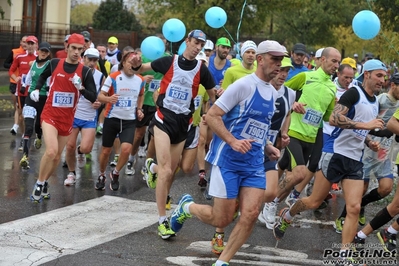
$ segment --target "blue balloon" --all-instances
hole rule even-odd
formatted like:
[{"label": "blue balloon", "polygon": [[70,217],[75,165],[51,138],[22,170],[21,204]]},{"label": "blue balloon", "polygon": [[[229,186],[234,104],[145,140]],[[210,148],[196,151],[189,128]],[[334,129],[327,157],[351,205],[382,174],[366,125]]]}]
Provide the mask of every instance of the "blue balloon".
[{"label": "blue balloon", "polygon": [[354,31],[355,34],[360,38],[365,40],[369,40],[375,37],[376,37],[380,30],[380,20],[377,15],[373,12],[369,10],[364,10],[359,12],[354,16],[354,17],[352,21],[352,27]]},{"label": "blue balloon", "polygon": [[178,55],[182,55],[183,53],[186,49],[186,43],[184,40],[184,43],[183,41],[179,47],[178,51]]},{"label": "blue balloon", "polygon": [[166,39],[171,42],[177,42],[183,39],[185,35],[186,31],[186,28],[184,24],[181,20],[174,18],[170,19],[169,19],[163,24],[162,31],[163,34]]},{"label": "blue balloon", "polygon": [[205,14],[205,20],[208,25],[213,28],[220,28],[224,26],[227,20],[227,16],[226,12],[222,8],[215,6],[208,9]]},{"label": "blue balloon", "polygon": [[158,37],[154,36],[149,36],[142,41],[141,46],[141,50],[143,55],[147,58],[151,60],[154,60],[160,57],[164,54],[165,50],[165,45],[163,41],[163,40]]}]

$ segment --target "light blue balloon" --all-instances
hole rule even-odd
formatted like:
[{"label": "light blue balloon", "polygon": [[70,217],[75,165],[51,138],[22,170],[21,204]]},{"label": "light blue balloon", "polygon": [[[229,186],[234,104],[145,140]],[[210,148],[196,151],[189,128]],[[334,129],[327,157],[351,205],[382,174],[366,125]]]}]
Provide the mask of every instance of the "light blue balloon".
[{"label": "light blue balloon", "polygon": [[360,38],[365,40],[369,40],[372,39],[377,36],[380,30],[380,20],[377,15],[373,12],[369,10],[365,10],[358,12],[354,17],[352,21],[352,27],[355,34]]},{"label": "light blue balloon", "polygon": [[169,19],[163,24],[162,31],[163,34],[166,39],[171,42],[177,42],[183,39],[186,33],[186,28],[184,24],[181,20],[174,18],[170,19]]},{"label": "light blue balloon", "polygon": [[227,16],[226,12],[222,8],[215,6],[208,9],[205,14],[205,20],[208,25],[213,28],[220,28],[224,26],[227,20]]},{"label": "light blue balloon", "polygon": [[183,53],[186,49],[186,43],[184,40],[184,43],[183,41],[179,47],[178,51],[178,55],[182,55]]},{"label": "light blue balloon", "polygon": [[141,50],[143,55],[147,58],[151,60],[154,60],[160,57],[164,54],[165,50],[165,45],[163,41],[163,40],[158,37],[154,36],[149,36],[144,39],[141,44]]}]

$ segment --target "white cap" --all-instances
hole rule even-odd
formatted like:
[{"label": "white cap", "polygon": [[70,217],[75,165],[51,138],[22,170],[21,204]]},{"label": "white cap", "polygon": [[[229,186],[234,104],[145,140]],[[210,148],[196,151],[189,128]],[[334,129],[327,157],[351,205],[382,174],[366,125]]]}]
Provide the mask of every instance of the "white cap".
[{"label": "white cap", "polygon": [[93,48],[89,48],[84,52],[84,56],[87,56],[89,58],[99,58],[99,51],[97,49]]},{"label": "white cap", "polygon": [[354,57],[358,57],[358,54],[356,53],[355,52]]},{"label": "white cap", "polygon": [[321,48],[317,50],[315,54],[315,58],[320,58],[322,55],[322,51],[323,53],[324,48]]},{"label": "white cap", "polygon": [[208,63],[207,57],[206,56],[204,52],[202,51],[200,51],[196,57],[197,60],[202,60]]},{"label": "white cap", "polygon": [[267,40],[262,42],[258,45],[258,47],[256,53],[257,55],[260,54],[268,53],[274,56],[285,56],[287,53],[287,51],[285,47],[281,45],[276,41],[271,40]]},{"label": "white cap", "polygon": [[210,40],[206,40],[204,47],[204,50],[213,50],[214,48],[214,43]]},{"label": "white cap", "polygon": [[247,50],[253,49],[256,53],[257,50],[257,47],[255,43],[253,41],[249,40],[248,40],[244,42],[241,47],[240,52],[242,56]]}]

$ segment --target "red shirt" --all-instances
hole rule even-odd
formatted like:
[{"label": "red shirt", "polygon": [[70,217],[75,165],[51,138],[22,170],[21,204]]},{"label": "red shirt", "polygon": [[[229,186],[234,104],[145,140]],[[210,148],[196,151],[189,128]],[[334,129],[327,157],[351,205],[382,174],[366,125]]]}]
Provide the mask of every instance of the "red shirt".
[{"label": "red shirt", "polygon": [[20,94],[20,90],[21,82],[22,81],[26,78],[26,76],[30,69],[30,62],[36,60],[37,55],[36,50],[33,54],[29,54],[28,52],[21,54],[17,55],[13,61],[13,62],[9,70],[9,74],[10,76],[13,74],[18,75],[21,77],[21,81],[20,80],[17,84],[17,88],[18,96],[28,96],[28,90],[25,90],[25,93],[22,95]]}]

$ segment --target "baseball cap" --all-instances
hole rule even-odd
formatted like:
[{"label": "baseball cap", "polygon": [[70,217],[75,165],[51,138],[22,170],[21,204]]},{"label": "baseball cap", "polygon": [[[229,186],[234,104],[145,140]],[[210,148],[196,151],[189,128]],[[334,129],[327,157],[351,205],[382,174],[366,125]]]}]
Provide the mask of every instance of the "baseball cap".
[{"label": "baseball cap", "polygon": [[38,39],[34,36],[28,36],[26,40],[26,42],[29,42],[38,43]]},{"label": "baseball cap", "polygon": [[90,41],[91,40],[91,36],[89,32],[87,31],[82,31],[81,34],[82,35],[84,36],[84,39]]},{"label": "baseball cap", "polygon": [[345,64],[350,65],[353,69],[357,69],[357,65],[355,60],[349,57],[345,58],[341,61],[341,64]]},{"label": "baseball cap", "polygon": [[213,50],[214,48],[214,43],[210,40],[206,40],[204,47],[204,50]]},{"label": "baseball cap", "polygon": [[193,31],[189,32],[188,37],[189,38],[191,37],[201,41],[206,42],[206,36],[204,32],[200,30],[196,29],[197,30],[191,30]]},{"label": "baseball cap", "polygon": [[85,44],[85,41],[83,35],[75,33],[73,33],[68,39],[68,44],[75,43],[83,45]]},{"label": "baseball cap", "polygon": [[366,59],[374,59],[374,55],[371,53],[366,53],[365,56]]},{"label": "baseball cap", "polygon": [[46,50],[50,52],[51,50],[51,45],[47,42],[42,42],[41,44],[40,42],[39,49],[40,50]]},{"label": "baseball cap", "polygon": [[281,45],[276,41],[271,40],[267,40],[260,43],[259,44],[256,51],[256,55],[267,53],[268,53],[274,56],[285,56],[287,53],[287,51],[285,47]]},{"label": "baseball cap", "polygon": [[399,84],[399,73],[396,73],[394,74],[390,77],[390,81],[396,84]]},{"label": "baseball cap", "polygon": [[283,68],[288,67],[293,68],[292,62],[290,58],[288,57],[284,57],[282,61],[281,62],[281,68]]},{"label": "baseball cap", "polygon": [[315,55],[314,54],[314,52],[312,51],[308,54],[311,56]]},{"label": "baseball cap", "polygon": [[356,58],[359,56],[357,55],[359,54],[355,53],[354,56]]},{"label": "baseball cap", "polygon": [[304,54],[308,53],[306,51],[306,47],[305,45],[301,43],[296,43],[298,44],[295,44],[293,48],[293,52],[297,54]]},{"label": "baseball cap", "polygon": [[99,51],[97,49],[93,48],[89,48],[84,52],[84,56],[87,56],[89,58],[99,58]]},{"label": "baseball cap", "polygon": [[64,41],[64,42],[68,42],[68,40],[71,35],[69,34],[65,36]]},{"label": "baseball cap", "polygon": [[227,47],[231,47],[231,45],[230,40],[225,37],[222,37],[218,39],[216,43],[216,46],[222,45]]},{"label": "baseball cap", "polygon": [[110,38],[109,36],[108,43],[118,44],[118,39],[116,37],[112,36]]},{"label": "baseball cap", "polygon": [[200,51],[196,57],[197,60],[202,60],[206,62],[208,62],[207,58],[204,52],[202,51]]},{"label": "baseball cap", "polygon": [[375,59],[370,59],[363,64],[363,71],[357,78],[358,81],[363,82],[364,77],[364,73],[365,71],[382,70],[387,71],[387,68],[385,64],[379,60]]},{"label": "baseball cap", "polygon": [[324,48],[321,48],[317,50],[315,54],[316,59],[317,58],[321,58],[322,54],[322,53],[324,50]]},{"label": "baseball cap", "polygon": [[255,43],[253,41],[249,40],[248,40],[244,42],[241,47],[240,52],[242,56],[247,50],[253,49],[256,53],[257,50],[257,47]]}]

